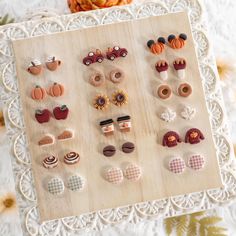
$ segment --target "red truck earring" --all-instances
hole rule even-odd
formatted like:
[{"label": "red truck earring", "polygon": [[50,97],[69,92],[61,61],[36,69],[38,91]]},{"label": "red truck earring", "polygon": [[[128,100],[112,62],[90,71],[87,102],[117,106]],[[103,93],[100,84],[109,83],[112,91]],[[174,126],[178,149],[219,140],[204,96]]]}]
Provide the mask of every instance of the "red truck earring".
[{"label": "red truck earring", "polygon": [[94,52],[92,52],[92,51],[88,53],[88,54],[83,60],[83,64],[87,66],[89,66],[89,65],[97,62],[100,63],[104,60],[104,57],[99,49],[95,49],[97,50]]}]

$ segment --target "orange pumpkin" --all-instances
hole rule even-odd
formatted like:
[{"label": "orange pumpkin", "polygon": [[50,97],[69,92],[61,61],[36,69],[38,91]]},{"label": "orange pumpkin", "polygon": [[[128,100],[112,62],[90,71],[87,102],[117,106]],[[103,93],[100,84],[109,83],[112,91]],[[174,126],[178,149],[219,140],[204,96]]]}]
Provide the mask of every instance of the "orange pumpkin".
[{"label": "orange pumpkin", "polygon": [[46,93],[45,89],[37,85],[36,85],[34,89],[31,91],[31,95],[32,99],[37,100],[41,100],[45,98],[46,97]]},{"label": "orange pumpkin", "polygon": [[54,97],[58,97],[63,95],[64,93],[64,86],[60,84],[56,83],[55,83],[49,88],[49,92],[48,92],[50,96]]},{"label": "orange pumpkin", "polygon": [[163,37],[159,37],[157,41],[158,42],[154,42],[154,40],[150,40],[147,42],[147,46],[151,49],[149,50],[154,54],[161,54],[163,51],[165,47],[165,39]]},{"label": "orange pumpkin", "polygon": [[180,34],[179,37],[176,38],[175,35],[169,35],[168,40],[168,41],[170,45],[173,49],[182,49],[180,48],[184,47],[186,39],[187,39],[187,36],[184,34]]}]

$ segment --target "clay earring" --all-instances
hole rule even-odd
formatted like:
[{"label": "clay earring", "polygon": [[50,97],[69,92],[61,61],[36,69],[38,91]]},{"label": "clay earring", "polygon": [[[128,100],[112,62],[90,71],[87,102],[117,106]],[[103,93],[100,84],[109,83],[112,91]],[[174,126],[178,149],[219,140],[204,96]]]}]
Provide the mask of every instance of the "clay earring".
[{"label": "clay earring", "polygon": [[149,40],[147,43],[147,45],[152,53],[155,54],[160,54],[164,51],[165,45],[165,39],[163,37],[159,37],[156,43],[154,40]]},{"label": "clay earring", "polygon": [[94,108],[98,109],[96,110],[101,110],[103,111],[107,109],[110,102],[109,103],[109,99],[106,95],[100,94],[98,96],[97,94],[93,101],[93,104]]},{"label": "clay earring", "polygon": [[99,49],[98,50],[97,48],[95,52],[89,52],[87,56],[83,59],[83,64],[87,66],[88,66],[93,63],[97,63],[95,62],[101,63],[104,59],[104,57]]},{"label": "clay earring", "polygon": [[110,75],[110,79],[113,83],[118,84],[116,83],[121,83],[124,79],[125,76],[123,71],[119,69],[115,69],[111,71],[109,77]]},{"label": "clay earring", "polygon": [[184,79],[185,77],[185,73],[186,63],[185,59],[181,58],[176,59],[173,63],[174,68],[177,72],[178,78],[180,79]]},{"label": "clay earring", "polygon": [[122,170],[118,167],[112,167],[108,169],[107,169],[104,176],[107,181],[113,184],[119,184],[123,182],[123,178],[124,179]]},{"label": "clay earring", "polygon": [[31,94],[31,98],[35,100],[42,100],[46,97],[46,93],[47,94],[45,89],[37,85],[36,84],[35,88],[32,89]]},{"label": "clay earring", "polygon": [[63,95],[64,93],[64,86],[60,84],[55,82],[49,89],[48,94],[53,97],[58,97]]},{"label": "clay earring", "polygon": [[177,146],[178,143],[181,143],[181,141],[180,137],[178,133],[174,131],[170,131],[166,133],[163,137],[162,144],[163,146],[172,147]]},{"label": "clay earring", "polygon": [[178,88],[178,92],[179,96],[183,97],[187,97],[191,95],[192,91],[192,87],[187,83],[183,83],[181,84],[180,84]]},{"label": "clay earring", "polygon": [[167,122],[171,122],[175,120],[176,116],[176,112],[169,108],[167,108],[160,114],[160,118],[165,121]]},{"label": "clay earring", "polygon": [[98,87],[102,85],[103,83],[104,85],[105,79],[105,78],[103,74],[97,71],[95,72],[90,76],[89,80],[90,84],[96,87]]},{"label": "clay earring", "polygon": [[172,93],[171,88],[167,85],[160,85],[157,89],[157,93],[158,97],[162,99],[166,99],[170,97]]},{"label": "clay earring", "polygon": [[46,62],[46,65],[47,69],[51,71],[55,71],[58,67],[59,66],[61,65],[61,61],[56,59],[55,56],[52,56],[48,57],[48,58]]},{"label": "clay earring", "polygon": [[112,61],[116,58],[121,57],[126,57],[128,53],[127,49],[123,48],[118,47],[120,46],[115,46],[112,48],[109,47],[107,50],[106,55],[107,59]]},{"label": "clay earring", "polygon": [[180,174],[183,173],[186,167],[184,160],[180,157],[173,157],[169,162],[169,170],[174,173],[176,174]]},{"label": "clay earring", "polygon": [[122,132],[128,132],[130,131],[132,126],[131,123],[131,118],[128,114],[127,116],[122,116],[117,118],[117,122],[120,130]]},{"label": "clay earring", "polygon": [[183,33],[181,33],[177,38],[176,36],[172,34],[168,36],[168,41],[171,48],[176,49],[181,49],[183,46],[184,48],[185,42],[187,39],[187,35]]},{"label": "clay earring", "polygon": [[80,161],[80,157],[78,153],[74,152],[70,152],[68,153],[64,156],[64,160],[65,164],[72,165],[78,163]]},{"label": "clay earring", "polygon": [[57,167],[58,163],[58,158],[52,155],[48,156],[43,160],[43,166],[48,169],[51,169]]},{"label": "clay earring", "polygon": [[27,70],[28,72],[34,75],[39,75],[41,73],[42,69],[42,65],[40,61],[35,59],[36,60],[31,61],[31,62],[28,67]]},{"label": "clay earring", "polygon": [[104,120],[100,122],[100,126],[102,131],[105,136],[109,136],[114,134],[114,123],[113,119],[106,119],[108,120]]},{"label": "clay earring", "polygon": [[200,142],[200,141],[205,139],[204,135],[202,133],[199,129],[195,128],[193,128],[189,129],[186,133],[185,138],[185,143],[196,144]]},{"label": "clay earring", "polygon": [[115,105],[120,107],[128,103],[128,96],[125,92],[121,90],[119,90],[115,91],[112,95],[112,101]]},{"label": "clay earring", "polygon": [[156,63],[155,67],[158,72],[159,72],[161,79],[165,81],[166,79],[167,81],[168,76],[167,72],[168,68],[168,63],[164,60],[160,60]]}]

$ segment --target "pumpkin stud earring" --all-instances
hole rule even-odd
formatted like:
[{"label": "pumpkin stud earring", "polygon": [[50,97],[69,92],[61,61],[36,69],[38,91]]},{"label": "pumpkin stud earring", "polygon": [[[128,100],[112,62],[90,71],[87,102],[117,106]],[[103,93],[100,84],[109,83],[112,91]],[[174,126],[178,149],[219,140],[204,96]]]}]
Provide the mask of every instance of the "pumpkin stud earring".
[{"label": "pumpkin stud earring", "polygon": [[43,88],[37,85],[36,84],[35,88],[32,89],[31,94],[32,99],[37,100],[43,100],[46,96],[46,90]]},{"label": "pumpkin stud earring", "polygon": [[165,39],[163,37],[159,37],[157,40],[157,42],[156,42],[153,40],[149,40],[147,43],[147,45],[152,53],[155,54],[160,54],[164,51],[165,45]]},{"label": "pumpkin stud earring", "polygon": [[32,61],[31,61],[27,69],[28,72],[34,75],[39,75],[41,73],[42,69],[42,65],[40,61],[38,60],[34,60]]},{"label": "pumpkin stud earring", "polygon": [[59,66],[61,65],[61,61],[56,59],[55,56],[52,56],[48,57],[48,58],[46,62],[46,65],[47,69],[51,71],[55,71],[58,67]]},{"label": "pumpkin stud earring", "polygon": [[55,82],[49,89],[48,94],[53,97],[58,97],[63,95],[64,93],[64,86],[60,84]]},{"label": "pumpkin stud earring", "polygon": [[168,41],[171,48],[176,49],[180,49],[184,47],[185,43],[185,42],[187,39],[187,35],[183,33],[181,33],[177,38],[176,36],[172,34],[168,36]]}]

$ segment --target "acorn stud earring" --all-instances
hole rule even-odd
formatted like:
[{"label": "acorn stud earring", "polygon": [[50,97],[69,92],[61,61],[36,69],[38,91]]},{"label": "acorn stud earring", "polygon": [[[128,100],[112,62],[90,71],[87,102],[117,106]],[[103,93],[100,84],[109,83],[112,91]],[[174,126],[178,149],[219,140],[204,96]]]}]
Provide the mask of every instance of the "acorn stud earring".
[{"label": "acorn stud earring", "polygon": [[181,33],[177,38],[176,36],[172,34],[168,36],[168,41],[171,48],[176,49],[181,49],[183,46],[184,48],[185,42],[187,39],[187,35],[183,33]]},{"label": "acorn stud earring", "polygon": [[164,51],[165,45],[165,39],[163,37],[159,37],[156,43],[154,40],[149,40],[147,43],[147,45],[152,53],[155,54],[160,54]]}]

